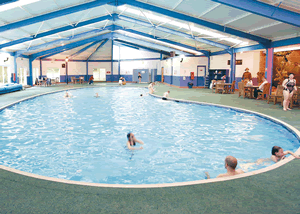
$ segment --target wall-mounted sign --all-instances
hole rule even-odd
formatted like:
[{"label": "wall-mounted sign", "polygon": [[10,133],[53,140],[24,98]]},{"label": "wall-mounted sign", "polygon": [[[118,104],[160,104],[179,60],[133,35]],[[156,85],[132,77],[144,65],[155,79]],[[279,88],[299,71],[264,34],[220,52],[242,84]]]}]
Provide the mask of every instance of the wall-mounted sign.
[{"label": "wall-mounted sign", "polygon": [[106,71],[106,74],[111,74],[111,71]]},{"label": "wall-mounted sign", "polygon": [[141,71],[142,74],[146,73],[144,72],[146,71]]}]

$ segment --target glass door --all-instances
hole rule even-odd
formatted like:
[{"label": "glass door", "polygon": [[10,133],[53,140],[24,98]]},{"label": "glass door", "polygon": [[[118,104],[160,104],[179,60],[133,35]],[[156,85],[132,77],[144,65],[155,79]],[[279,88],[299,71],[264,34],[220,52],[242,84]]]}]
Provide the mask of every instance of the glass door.
[{"label": "glass door", "polygon": [[33,68],[33,74],[32,79],[34,84],[36,81],[36,79],[39,79],[39,69],[37,68]]},{"label": "glass door", "polygon": [[26,85],[27,85],[27,69],[25,68],[19,68],[18,72],[18,76],[19,84]]},{"label": "glass door", "polygon": [[106,81],[106,69],[95,68],[94,67],[93,72],[94,81]]},{"label": "glass door", "polygon": [[47,73],[47,78],[50,78],[51,80],[51,82],[60,82],[60,69],[58,68],[48,68]]}]

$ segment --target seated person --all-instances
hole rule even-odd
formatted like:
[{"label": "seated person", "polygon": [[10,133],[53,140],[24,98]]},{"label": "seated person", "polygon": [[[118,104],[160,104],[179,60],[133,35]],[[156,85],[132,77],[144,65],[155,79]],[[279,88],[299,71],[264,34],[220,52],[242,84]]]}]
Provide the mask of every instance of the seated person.
[{"label": "seated person", "polygon": [[[227,156],[225,159],[225,168],[227,169],[227,173],[218,175],[217,178],[224,177],[232,176],[244,173],[241,169],[237,169],[236,171],[237,161],[237,159],[235,157],[231,156]],[[205,172],[207,180],[208,179],[210,178],[210,177],[208,172]]]},{"label": "seated person", "polygon": [[247,86],[253,86],[253,84],[252,80],[250,80],[244,84]]},{"label": "seated person", "polygon": [[149,87],[148,85],[149,93],[150,94],[152,94],[154,92],[154,88],[153,87],[154,83],[150,82]]},{"label": "seated person", "polygon": [[124,77],[123,78],[123,83],[121,84],[126,85],[126,81]]},{"label": "seated person", "polygon": [[222,78],[222,79],[224,82],[225,84],[226,80],[226,76],[225,74]]},{"label": "seated person", "polygon": [[263,92],[264,88],[264,86],[267,82],[268,84],[268,82],[265,77],[261,78],[263,79],[263,83],[262,83],[257,90],[255,87],[254,92],[254,96],[256,99],[260,99],[256,97],[258,97],[258,92]]},{"label": "seated person", "polygon": [[272,146],[272,152],[271,152],[272,154],[271,159],[275,162],[277,162],[284,159],[285,157],[285,155],[289,154],[293,155],[296,159],[300,159],[300,157],[293,153],[294,152],[288,151],[283,151],[283,149],[282,148],[278,146],[274,146],[273,148]]},{"label": "seated person", "polygon": [[136,142],[142,144],[142,145],[145,144],[141,141],[136,139],[133,133],[128,133],[127,136],[128,140],[127,142],[127,146],[129,150],[139,150],[143,149],[143,147],[135,148],[134,147],[136,144]]},{"label": "seated person", "polygon": [[245,71],[242,76],[242,80],[249,79],[247,80],[252,80],[252,76],[250,72],[249,73],[249,68],[246,68]]},{"label": "seated person", "polygon": [[170,91],[168,91],[163,94],[163,98],[161,99],[166,100],[167,100],[168,96],[169,98]]},{"label": "seated person", "polygon": [[120,77],[118,84],[120,87],[122,85],[123,77]]},{"label": "seated person", "polygon": [[94,79],[92,75],[89,79],[89,83],[87,84],[93,84],[93,81]]}]

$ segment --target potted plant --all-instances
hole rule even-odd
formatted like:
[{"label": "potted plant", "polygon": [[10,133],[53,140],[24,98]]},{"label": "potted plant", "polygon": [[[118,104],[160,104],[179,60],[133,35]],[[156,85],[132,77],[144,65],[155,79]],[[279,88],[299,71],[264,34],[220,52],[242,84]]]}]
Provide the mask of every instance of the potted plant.
[{"label": "potted plant", "polygon": [[193,87],[193,82],[188,82],[188,87],[191,88]]}]

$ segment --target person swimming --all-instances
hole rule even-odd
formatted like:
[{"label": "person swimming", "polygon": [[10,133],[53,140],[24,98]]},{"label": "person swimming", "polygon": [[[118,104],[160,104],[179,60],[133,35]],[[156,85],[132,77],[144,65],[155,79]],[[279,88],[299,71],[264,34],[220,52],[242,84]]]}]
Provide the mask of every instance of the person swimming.
[{"label": "person swimming", "polygon": [[272,149],[271,153],[272,153],[271,159],[275,162],[277,162],[286,158],[285,155],[290,154],[296,158],[296,159],[300,159],[300,157],[293,153],[294,152],[288,151],[283,151],[283,149],[281,147],[277,146],[273,146]]},{"label": "person swimming", "polygon": [[99,98],[100,97],[97,92],[95,96],[97,98]]},{"label": "person swimming", "polygon": [[72,95],[71,94],[70,92],[69,94],[67,90],[64,96],[64,98],[71,98]]},{"label": "person swimming", "polygon": [[133,133],[128,133],[127,136],[127,140],[128,138],[127,144],[126,144],[129,150],[139,150],[143,149],[143,147],[135,148],[134,147],[136,144],[136,142],[141,144],[143,145],[145,144],[141,141],[136,139]]}]

